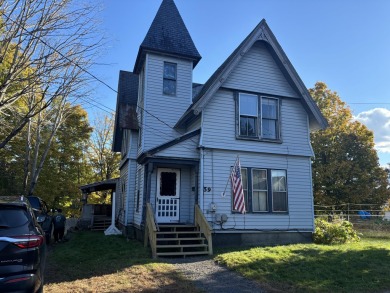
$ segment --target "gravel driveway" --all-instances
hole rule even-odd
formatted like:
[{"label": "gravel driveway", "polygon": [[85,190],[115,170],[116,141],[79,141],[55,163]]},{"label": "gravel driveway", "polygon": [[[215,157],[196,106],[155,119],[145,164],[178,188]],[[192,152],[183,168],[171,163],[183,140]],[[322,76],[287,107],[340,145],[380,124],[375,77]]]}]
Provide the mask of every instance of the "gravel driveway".
[{"label": "gravel driveway", "polygon": [[177,269],[183,273],[185,277],[193,281],[198,288],[206,292],[215,293],[224,292],[222,293],[252,292],[267,292],[255,282],[242,277],[235,272],[231,271],[226,268],[216,264],[213,260],[208,257],[188,257],[190,258],[176,259],[167,259],[166,261],[176,266]]}]

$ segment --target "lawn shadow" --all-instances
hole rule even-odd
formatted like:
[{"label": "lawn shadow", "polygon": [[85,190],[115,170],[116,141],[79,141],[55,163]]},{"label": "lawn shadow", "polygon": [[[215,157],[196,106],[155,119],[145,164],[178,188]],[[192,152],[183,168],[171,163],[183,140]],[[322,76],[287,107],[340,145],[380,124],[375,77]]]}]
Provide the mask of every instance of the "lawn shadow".
[{"label": "lawn shadow", "polygon": [[81,231],[68,234],[68,241],[56,244],[51,244],[48,251],[45,274],[45,284],[67,282],[115,273],[131,267],[135,265],[152,263],[157,261],[151,258],[150,248],[145,248],[140,241],[126,239],[124,236],[106,236],[101,232],[92,232]]}]

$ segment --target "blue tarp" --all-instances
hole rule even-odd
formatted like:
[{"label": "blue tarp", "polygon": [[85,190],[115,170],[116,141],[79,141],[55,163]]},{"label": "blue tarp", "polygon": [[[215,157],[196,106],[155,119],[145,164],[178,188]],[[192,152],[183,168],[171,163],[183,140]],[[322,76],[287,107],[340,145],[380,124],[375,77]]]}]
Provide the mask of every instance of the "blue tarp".
[{"label": "blue tarp", "polygon": [[366,220],[371,219],[371,215],[368,211],[360,210],[359,212],[358,210],[358,215],[360,215],[360,217],[362,220]]}]

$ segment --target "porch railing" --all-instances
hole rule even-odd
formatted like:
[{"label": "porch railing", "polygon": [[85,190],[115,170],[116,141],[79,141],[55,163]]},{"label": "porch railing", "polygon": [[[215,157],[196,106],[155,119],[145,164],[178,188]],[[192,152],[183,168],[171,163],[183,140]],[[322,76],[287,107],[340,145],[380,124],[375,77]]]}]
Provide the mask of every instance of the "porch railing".
[{"label": "porch railing", "polygon": [[199,226],[200,230],[205,236],[207,240],[209,249],[209,255],[212,255],[213,253],[212,238],[212,229],[207,220],[203,214],[199,206],[199,205],[196,204],[195,207],[195,225]]},{"label": "porch railing", "polygon": [[154,215],[152,207],[150,203],[147,203],[146,208],[146,222],[145,229],[144,246],[146,247],[149,239],[149,241],[152,252],[152,257],[155,258],[157,257],[156,250],[157,252],[156,243],[156,234],[158,230],[156,226],[155,221]]}]

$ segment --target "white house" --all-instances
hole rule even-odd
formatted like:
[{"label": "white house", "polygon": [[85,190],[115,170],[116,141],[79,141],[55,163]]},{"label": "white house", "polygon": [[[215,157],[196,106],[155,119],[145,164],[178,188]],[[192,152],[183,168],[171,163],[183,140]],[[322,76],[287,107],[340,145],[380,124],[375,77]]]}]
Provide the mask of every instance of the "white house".
[{"label": "white house", "polygon": [[[181,17],[173,0],[163,0],[154,20],[139,49],[133,72],[120,71],[119,78],[113,151],[123,154],[120,169],[120,185],[117,189],[119,222],[123,232],[129,236],[149,239],[154,255],[175,254],[195,254],[201,251],[212,253],[211,241],[214,246],[227,245],[310,242],[314,226],[311,159],[314,154],[310,144],[310,132],[328,126],[326,121],[264,19],[254,29],[215,72],[204,85],[192,81],[192,71],[201,58]],[[241,163],[242,183],[245,197],[246,213],[242,214],[233,209],[233,196],[229,177],[238,155]],[[187,228],[194,232],[193,240],[183,241],[181,237],[190,233]],[[196,245],[194,238],[204,238],[195,249],[189,248]]]}]

